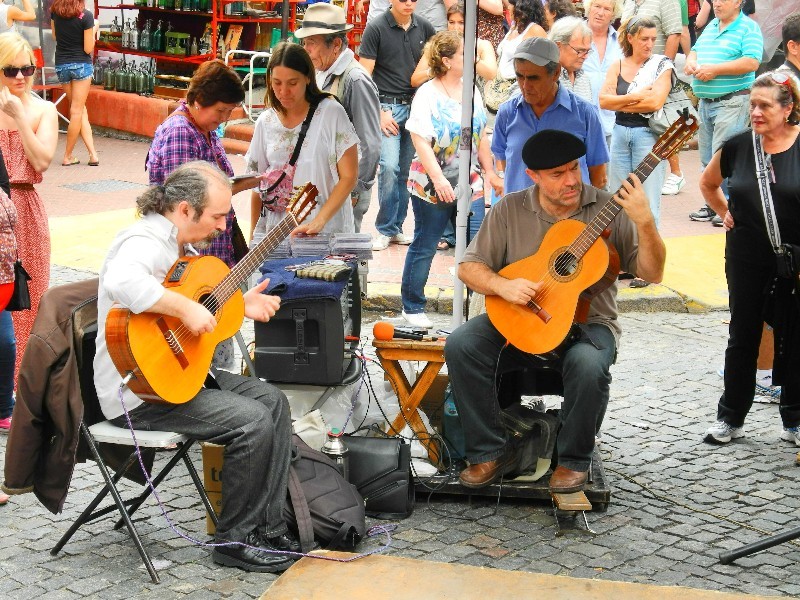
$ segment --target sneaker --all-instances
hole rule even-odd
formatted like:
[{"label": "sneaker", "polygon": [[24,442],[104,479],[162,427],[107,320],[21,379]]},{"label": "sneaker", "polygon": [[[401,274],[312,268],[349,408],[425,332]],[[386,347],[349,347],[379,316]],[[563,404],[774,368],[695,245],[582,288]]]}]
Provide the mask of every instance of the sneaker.
[{"label": "sneaker", "polygon": [[665,180],[662,189],[662,195],[677,195],[685,185],[686,182],[684,177],[673,174],[669,174]]},{"label": "sneaker", "polygon": [[10,416],[0,420],[0,434],[8,434],[10,430],[11,426],[11,422],[12,420]]},{"label": "sneaker", "polygon": [[695,221],[711,221],[716,214],[711,208],[707,206],[703,206],[698,210],[689,214],[690,220]]},{"label": "sneaker", "polygon": [[414,327],[426,329],[430,329],[433,327],[433,323],[431,321],[424,313],[419,313],[409,314],[403,311],[402,316],[410,325]]},{"label": "sneaker", "polygon": [[729,442],[733,439],[744,437],[744,433],[743,428],[730,426],[722,420],[718,420],[706,431],[706,435],[704,441],[711,444],[724,444]]},{"label": "sneaker", "polygon": [[771,401],[779,402],[781,391],[781,387],[779,386],[772,385],[772,375],[768,375],[764,377],[756,379],[756,396],[762,396],[773,399]]},{"label": "sneaker", "polygon": [[405,235],[401,232],[392,236],[388,239],[392,243],[403,245],[409,245],[413,242],[413,237]]},{"label": "sneaker", "polygon": [[716,227],[722,227],[724,226],[723,219],[719,215],[715,215],[711,220],[712,225]]},{"label": "sneaker", "polygon": [[373,251],[379,251],[383,250],[387,248],[390,242],[390,237],[380,234],[379,233],[373,241],[372,248]]},{"label": "sneaker", "polygon": [[780,437],[782,440],[792,442],[797,446],[800,446],[800,426],[795,427],[789,427],[791,428],[784,427]]}]

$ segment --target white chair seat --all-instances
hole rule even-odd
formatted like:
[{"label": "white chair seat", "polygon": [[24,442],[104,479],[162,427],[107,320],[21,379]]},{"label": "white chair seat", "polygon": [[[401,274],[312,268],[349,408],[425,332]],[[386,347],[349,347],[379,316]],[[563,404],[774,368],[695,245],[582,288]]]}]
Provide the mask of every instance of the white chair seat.
[{"label": "white chair seat", "polygon": [[[119,444],[132,446],[134,442],[130,431],[126,428],[116,426],[107,420],[88,427],[90,432],[97,442]],[[161,431],[133,430],[139,447],[160,448],[185,442],[189,439],[184,435],[173,432]]]}]

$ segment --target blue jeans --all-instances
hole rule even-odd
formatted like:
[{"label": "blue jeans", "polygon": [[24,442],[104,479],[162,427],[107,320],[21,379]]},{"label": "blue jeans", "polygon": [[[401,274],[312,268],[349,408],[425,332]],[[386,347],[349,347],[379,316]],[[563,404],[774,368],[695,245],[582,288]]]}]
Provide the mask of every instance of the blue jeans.
[{"label": "blue jeans", "polygon": [[[485,214],[485,202],[483,197],[473,201],[471,205],[467,235],[467,244],[469,244],[477,232],[481,225]],[[451,218],[442,235],[441,240],[447,241],[453,248],[456,244],[455,219],[456,215],[453,211]]]},{"label": "blue jeans", "polygon": [[0,419],[4,419],[8,417],[12,414],[14,403],[13,393],[14,385],[14,375],[16,351],[16,343],[11,313],[3,310],[0,314]]},{"label": "blue jeans", "polygon": [[473,464],[494,460],[503,455],[506,442],[505,430],[500,419],[500,409],[495,386],[496,378],[505,373],[529,367],[534,369],[546,366],[557,369],[562,373],[564,388],[564,399],[560,413],[560,429],[557,440],[558,464],[572,470],[587,471],[595,444],[595,435],[600,429],[608,403],[611,378],[610,367],[616,360],[616,342],[611,330],[600,324],[586,325],[580,339],[564,351],[561,360],[547,361],[506,344],[506,340],[494,327],[486,314],[481,314],[459,327],[446,339],[445,354],[452,389],[465,436],[467,459]]},{"label": "blue jeans", "polygon": [[[698,108],[699,124],[698,143],[702,169],[709,164],[714,153],[718,151],[725,141],[747,129],[749,125],[749,95],[739,95],[723,101],[710,101],[706,99],[700,99]],[[724,196],[728,196],[726,178],[721,185]]]},{"label": "blue jeans", "polygon": [[[611,140],[608,188],[613,194],[619,189],[622,183],[636,168],[652,149],[658,138],[648,127],[627,127],[615,124],[612,134]],[[648,199],[657,227],[660,221],[660,212],[661,192],[666,172],[666,165],[665,161],[661,161],[643,183],[643,187]]]},{"label": "blue jeans", "polygon": [[[401,286],[401,296],[404,311],[409,314],[417,314],[425,311],[426,299],[424,291],[437,245],[446,227],[456,213],[456,203],[431,204],[411,194],[411,200],[415,221],[414,238],[406,254]],[[485,210],[483,197],[472,202],[469,226],[470,232],[469,242],[479,228],[484,216]]]},{"label": "blue jeans", "polygon": [[74,80],[82,80],[93,77],[93,65],[90,63],[67,63],[69,64],[56,65],[55,69],[58,80],[61,83],[69,83]]},{"label": "blue jeans", "polygon": [[390,237],[402,232],[402,226],[407,214],[409,195],[407,184],[409,169],[414,153],[414,149],[410,133],[404,128],[410,112],[410,104],[389,104],[381,103],[381,110],[391,110],[393,118],[399,127],[399,134],[389,137],[382,135],[379,173],[378,177],[379,209],[376,219],[376,228],[380,234]]}]

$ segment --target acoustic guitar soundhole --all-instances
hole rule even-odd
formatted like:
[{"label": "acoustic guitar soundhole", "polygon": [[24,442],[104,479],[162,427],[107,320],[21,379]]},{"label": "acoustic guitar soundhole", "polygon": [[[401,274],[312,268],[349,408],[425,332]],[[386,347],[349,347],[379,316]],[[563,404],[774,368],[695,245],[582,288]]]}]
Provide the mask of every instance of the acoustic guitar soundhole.
[{"label": "acoustic guitar soundhole", "polygon": [[581,263],[577,257],[566,249],[561,249],[553,255],[550,265],[550,271],[553,276],[561,281],[568,281],[574,279],[580,271]]},{"label": "acoustic guitar soundhole", "polygon": [[201,304],[207,308],[211,314],[216,315],[220,309],[221,305],[218,299],[212,294],[205,294],[200,297],[199,302]]}]

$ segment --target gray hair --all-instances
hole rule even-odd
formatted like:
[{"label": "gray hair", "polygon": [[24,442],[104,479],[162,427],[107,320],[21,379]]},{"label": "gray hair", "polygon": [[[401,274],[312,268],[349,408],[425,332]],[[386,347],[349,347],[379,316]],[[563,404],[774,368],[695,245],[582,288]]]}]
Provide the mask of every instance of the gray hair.
[{"label": "gray hair", "polygon": [[567,16],[556,20],[551,27],[548,37],[551,41],[564,44],[569,43],[573,35],[576,31],[582,33],[582,38],[591,37],[592,33],[586,22],[582,19],[578,17]]},{"label": "gray hair", "polygon": [[345,51],[348,47],[348,43],[347,34],[343,32],[329,34],[323,35],[323,41],[326,47],[331,48],[337,39],[341,40],[340,54]]},{"label": "gray hair", "polygon": [[136,202],[138,216],[144,216],[151,213],[164,215],[172,210],[182,201],[186,201],[196,212],[199,217],[207,205],[209,198],[208,189],[210,183],[214,180],[224,186],[230,187],[229,177],[216,166],[205,161],[198,160],[183,164],[170,174],[165,180],[163,185],[154,185],[137,198]]},{"label": "gray hair", "polygon": [[[612,0],[612,12],[615,19],[620,17],[622,13],[623,0]],[[584,0],[584,13],[588,15],[590,9],[595,0]]]}]

